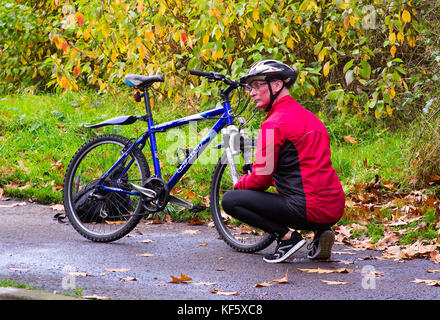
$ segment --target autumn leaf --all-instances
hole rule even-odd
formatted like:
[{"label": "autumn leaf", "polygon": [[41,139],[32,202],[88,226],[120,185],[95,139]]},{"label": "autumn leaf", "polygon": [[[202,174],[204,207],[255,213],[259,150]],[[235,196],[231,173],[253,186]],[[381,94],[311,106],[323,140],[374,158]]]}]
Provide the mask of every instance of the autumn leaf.
[{"label": "autumn leaf", "polygon": [[390,50],[390,55],[391,53],[392,57],[395,57],[396,50],[397,50],[395,46],[393,45]]},{"label": "autumn leaf", "polygon": [[154,256],[154,254],[144,253],[140,254],[136,254],[136,256],[143,257],[150,257]]},{"label": "autumn leaf", "polygon": [[403,9],[402,15],[402,19],[405,23],[409,23],[411,20],[411,14],[405,9],[404,11]]},{"label": "autumn leaf", "polygon": [[230,295],[238,295],[238,291],[230,292],[225,292],[218,290],[210,290],[208,291],[214,294],[229,296]]},{"label": "autumn leaf", "polygon": [[354,270],[346,268],[330,269],[324,269],[320,268],[312,269],[304,269],[298,268],[298,270],[309,273],[325,274],[332,273],[350,273]]},{"label": "autumn leaf", "polygon": [[84,15],[82,13],[78,12],[75,15],[77,21],[79,26],[82,26],[84,22]]},{"label": "autumn leaf", "polygon": [[120,280],[121,282],[132,281],[137,281],[137,278],[133,277],[124,277],[126,278],[121,278]]},{"label": "autumn leaf", "polygon": [[351,144],[355,144],[359,142],[357,140],[358,138],[353,137],[349,135],[348,136],[344,136],[344,141]]},{"label": "autumn leaf", "polygon": [[332,281],[320,279],[320,281],[321,281],[327,284],[328,285],[341,285],[348,284],[348,282],[342,281]]},{"label": "autumn leaf", "polygon": [[288,283],[288,279],[287,274],[288,270],[286,270],[286,272],[285,277],[279,279],[275,279],[268,282],[258,283],[253,286],[255,287],[264,287],[271,286],[275,284],[279,284]]},{"label": "autumn leaf", "polygon": [[426,285],[433,286],[440,286],[440,280],[430,279],[417,279],[417,278],[414,280],[410,282],[417,283],[425,283]]},{"label": "autumn leaf", "polygon": [[104,268],[105,271],[112,272],[126,272],[131,270],[131,268],[122,268],[116,269],[108,268]]},{"label": "autumn leaf", "polygon": [[187,276],[182,273],[181,272],[181,277],[179,278],[173,276],[169,276],[173,279],[168,283],[185,283],[192,280],[193,279]]}]

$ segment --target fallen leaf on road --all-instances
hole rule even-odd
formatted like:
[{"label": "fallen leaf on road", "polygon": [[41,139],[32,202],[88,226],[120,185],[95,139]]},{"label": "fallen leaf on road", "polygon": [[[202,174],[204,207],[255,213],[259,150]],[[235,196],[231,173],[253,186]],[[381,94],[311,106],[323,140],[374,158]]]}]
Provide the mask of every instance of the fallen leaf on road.
[{"label": "fallen leaf on road", "polygon": [[6,205],[0,205],[0,208],[10,208],[18,206],[25,206],[26,204],[26,202],[22,202],[18,203],[14,203]]},{"label": "fallen leaf on road", "polygon": [[197,282],[192,284],[197,285],[205,285],[207,286],[216,284],[216,282]]},{"label": "fallen leaf on road", "polygon": [[184,275],[185,274],[181,273],[181,277],[179,278],[173,276],[169,276],[173,279],[167,283],[186,283],[184,282],[190,281],[193,279],[189,277]]},{"label": "fallen leaf on road", "polygon": [[298,268],[298,270],[309,273],[327,274],[330,273],[349,273],[353,271],[354,270],[346,268],[330,269],[324,269],[320,268],[314,269],[302,269]]},{"label": "fallen leaf on road", "polygon": [[104,268],[105,271],[112,272],[126,272],[131,270],[131,268],[122,268],[118,269]]},{"label": "fallen leaf on road", "polygon": [[434,269],[432,270],[427,270],[428,273],[435,273],[440,272],[440,270]]},{"label": "fallen leaf on road", "polygon": [[410,282],[417,283],[425,283],[426,285],[433,286],[440,286],[440,280],[428,279],[417,279],[417,278],[414,280]]},{"label": "fallen leaf on road", "polygon": [[199,246],[208,246],[208,243],[200,243]]},{"label": "fallen leaf on road", "polygon": [[51,206],[52,210],[59,211],[64,211],[64,205],[60,204],[55,204]]},{"label": "fallen leaf on road", "polygon": [[156,240],[146,239],[144,240],[139,241],[142,243],[148,243],[153,242]]},{"label": "fallen leaf on road", "polygon": [[230,292],[223,292],[219,290],[210,290],[208,291],[214,294],[229,296],[230,295],[238,295],[238,291]]},{"label": "fallen leaf on road", "polygon": [[136,256],[145,257],[150,257],[154,256],[154,254],[144,253],[140,254],[136,254]]},{"label": "fallen leaf on road", "polygon": [[193,235],[198,233],[200,231],[198,230],[191,230],[187,229],[189,230],[185,230],[180,233],[183,234],[193,234]]},{"label": "fallen leaf on road", "polygon": [[70,272],[67,272],[68,275],[75,276],[85,277],[89,276],[93,276],[94,275],[84,272],[68,271]]},{"label": "fallen leaf on road", "polygon": [[348,284],[348,282],[342,281],[332,281],[320,279],[320,280],[328,285],[341,285]]},{"label": "fallen leaf on road", "polygon": [[121,282],[132,281],[137,281],[137,278],[133,277],[124,277],[126,278],[121,278],[120,280]]},{"label": "fallen leaf on road", "polygon": [[268,282],[258,283],[253,286],[255,287],[265,287],[270,286],[275,284],[279,284],[288,283],[288,279],[287,274],[288,270],[286,270],[286,272],[285,277],[279,279],[275,279]]}]

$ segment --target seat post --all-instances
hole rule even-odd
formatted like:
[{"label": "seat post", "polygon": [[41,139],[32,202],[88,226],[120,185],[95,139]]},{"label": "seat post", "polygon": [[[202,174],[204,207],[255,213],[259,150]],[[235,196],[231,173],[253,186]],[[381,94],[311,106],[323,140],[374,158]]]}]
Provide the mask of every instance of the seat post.
[{"label": "seat post", "polygon": [[147,120],[151,120],[153,119],[152,115],[150,102],[149,97],[148,86],[147,86],[143,88],[144,93],[144,97],[146,113]]}]

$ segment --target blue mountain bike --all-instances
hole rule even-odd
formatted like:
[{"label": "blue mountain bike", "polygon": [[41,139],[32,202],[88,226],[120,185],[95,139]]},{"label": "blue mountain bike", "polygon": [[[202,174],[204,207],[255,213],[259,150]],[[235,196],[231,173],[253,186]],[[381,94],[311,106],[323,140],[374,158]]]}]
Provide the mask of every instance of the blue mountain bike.
[{"label": "blue mountain bike", "polygon": [[[98,242],[110,242],[121,238],[133,230],[143,217],[151,213],[162,211],[170,202],[196,212],[207,209],[202,205],[190,203],[169,193],[218,133],[223,135],[222,143],[214,147],[223,151],[213,171],[210,188],[210,210],[216,229],[227,244],[236,250],[243,252],[255,252],[263,249],[273,242],[273,236],[251,227],[229,216],[222,210],[221,201],[223,194],[232,189],[240,174],[249,172],[253,161],[256,142],[251,138],[246,138],[242,130],[233,125],[239,114],[231,109],[230,95],[243,85],[219,73],[191,70],[189,74],[207,78],[209,82],[221,82],[228,86],[221,89],[222,106],[208,111],[160,124],[154,124],[149,98],[149,88],[153,83],[165,81],[162,76],[127,75],[124,80],[125,84],[136,89],[135,100],[139,102],[144,99],[146,114],[141,116],[133,115],[116,117],[88,127],[95,128],[111,125],[129,125],[139,121],[147,122],[147,130],[138,138],[128,138],[115,134],[102,134],[84,143],[75,154],[70,162],[65,175],[63,197],[66,215],[74,228],[85,238]],[[156,134],[197,121],[212,120],[216,120],[209,132],[194,149],[184,149],[182,159],[176,171],[167,182],[162,179],[160,163],[157,156],[158,148],[156,141]],[[154,170],[153,176],[142,151],[148,143]]]}]

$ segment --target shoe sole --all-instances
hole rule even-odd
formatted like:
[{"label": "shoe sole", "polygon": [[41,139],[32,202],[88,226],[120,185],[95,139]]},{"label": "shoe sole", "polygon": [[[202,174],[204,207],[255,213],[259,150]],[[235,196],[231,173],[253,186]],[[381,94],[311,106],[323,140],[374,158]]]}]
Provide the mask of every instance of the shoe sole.
[{"label": "shoe sole", "polygon": [[331,231],[325,231],[321,234],[318,245],[317,252],[312,256],[307,255],[309,259],[317,260],[320,259],[326,259],[330,258],[331,254],[332,247],[334,243],[335,238],[333,232]]},{"label": "shoe sole", "polygon": [[273,260],[268,260],[265,258],[263,258],[264,261],[268,263],[278,263],[283,261],[290,257],[291,255],[297,251],[303,246],[306,244],[306,240],[302,240],[299,242],[293,247],[285,254],[281,257],[277,259]]}]

